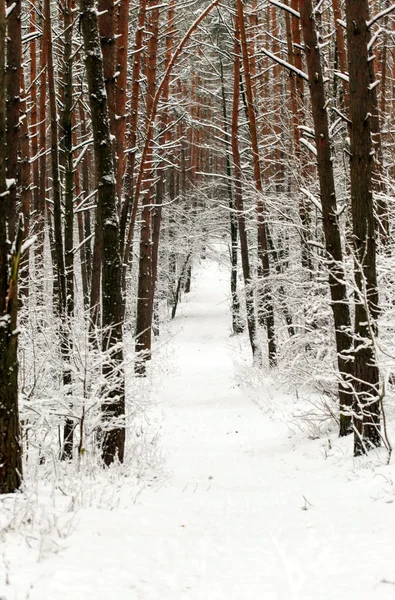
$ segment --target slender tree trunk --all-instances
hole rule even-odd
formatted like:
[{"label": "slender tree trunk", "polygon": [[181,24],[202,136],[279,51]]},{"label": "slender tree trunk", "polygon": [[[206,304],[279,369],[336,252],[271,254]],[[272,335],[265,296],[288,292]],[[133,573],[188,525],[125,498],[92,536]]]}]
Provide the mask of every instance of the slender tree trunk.
[{"label": "slender tree trunk", "polygon": [[[38,132],[37,123],[38,115],[37,80],[37,71],[36,38],[33,38],[30,43],[30,97],[31,101],[30,122],[31,155],[32,163],[32,182],[33,186],[32,195],[33,199],[32,204],[34,215],[34,228],[36,234],[37,221],[39,221],[39,212],[40,208],[39,195],[39,171],[38,148]],[[36,12],[35,3],[33,0],[30,12],[30,34],[36,31]]]},{"label": "slender tree trunk", "polygon": [[[91,236],[91,215],[90,210],[84,210],[84,220],[83,218],[84,236],[85,240],[88,240],[85,245],[86,274],[88,294],[90,294],[92,283],[93,274],[92,273],[92,245],[90,240]],[[91,173],[92,167],[91,162],[91,153],[89,149],[84,154],[82,165],[82,185],[84,199],[88,196],[91,190]],[[86,141],[87,137],[87,133],[85,113],[81,97],[79,104],[79,111],[81,131],[81,135]]]},{"label": "slender tree trunk", "polygon": [[[139,102],[141,59],[141,55],[144,43],[144,29],[147,4],[147,0],[140,0],[133,57],[132,86],[130,117],[128,125],[128,151],[126,162],[126,169],[124,185],[124,201],[121,212],[120,228],[121,250],[123,257],[122,290],[125,296],[126,284],[126,275],[129,262],[130,254],[133,244],[134,230],[138,204],[138,198],[133,194],[135,163],[137,148],[137,129]],[[130,220],[128,225],[129,215]]]},{"label": "slender tree trunk", "polygon": [[240,31],[240,41],[242,53],[248,117],[252,148],[253,161],[254,165],[254,176],[257,193],[257,199],[258,245],[258,255],[262,270],[262,274],[266,289],[264,292],[264,300],[265,320],[267,335],[269,363],[271,367],[276,365],[276,356],[277,352],[275,334],[273,301],[269,287],[268,279],[270,274],[269,252],[267,230],[267,224],[265,220],[265,209],[263,201],[263,195],[261,171],[257,134],[255,110],[253,101],[248,51],[245,28],[244,15],[242,0],[237,0],[237,14]]},{"label": "slender tree trunk", "polygon": [[[61,123],[63,138],[65,176],[64,180],[65,190],[64,223],[64,252],[66,285],[65,316],[63,363],[63,385],[67,396],[71,396],[72,375],[71,368],[72,345],[71,330],[71,321],[74,314],[74,241],[73,237],[74,221],[74,177],[73,154],[73,72],[72,39],[73,32],[72,19],[72,0],[66,0],[63,7],[64,25],[63,97],[63,111]],[[73,452],[73,444],[74,422],[73,418],[65,417],[62,458],[66,460],[72,458]],[[68,407],[72,408],[71,398]]]},{"label": "slender tree trunk", "polygon": [[105,464],[109,465],[117,458],[122,462],[124,458],[125,438],[125,395],[123,361],[123,340],[121,316],[122,301],[121,278],[121,261],[118,225],[116,189],[107,97],[104,91],[104,74],[97,17],[94,0],[80,0],[81,18],[85,52],[85,60],[91,110],[98,193],[98,208],[102,213],[103,235],[102,285],[102,349],[106,357],[102,372],[106,382],[103,392],[103,443],[102,456]]},{"label": "slender tree trunk", "polygon": [[240,82],[240,60],[241,52],[240,39],[239,14],[236,12],[235,21],[234,73],[233,103],[232,114],[232,143],[234,186],[234,200],[237,213],[240,241],[241,258],[245,289],[246,317],[250,343],[254,360],[257,364],[261,364],[262,358],[257,339],[255,307],[252,286],[248,242],[243,202],[241,178],[241,165],[239,147],[238,143],[239,137],[239,124]]},{"label": "slender tree trunk", "polygon": [[66,304],[66,283],[63,242],[62,225],[62,210],[61,187],[59,172],[59,144],[55,81],[53,57],[53,50],[51,26],[51,15],[50,0],[44,0],[44,26],[46,30],[47,49],[48,63],[47,67],[48,73],[48,87],[51,128],[50,126],[51,148],[52,180],[53,202],[54,226],[54,234],[56,258],[56,264],[59,286],[59,302],[61,314],[64,315],[64,311]]},{"label": "slender tree trunk", "polygon": [[[24,235],[26,239],[29,235],[30,227],[31,197],[31,181],[30,150],[26,95],[24,75],[22,70],[22,78],[21,91],[23,98],[21,105],[20,140],[20,199],[24,220]],[[20,287],[20,293],[26,300],[29,295],[29,250],[24,255],[20,268],[20,277],[22,284]]]},{"label": "slender tree trunk", "polygon": [[7,174],[7,178],[15,180],[15,184],[11,186],[6,199],[8,227],[8,239],[12,242],[14,238],[17,214],[17,201],[20,191],[17,187],[19,160],[18,153],[20,122],[21,85],[22,81],[21,75],[22,65],[22,40],[21,17],[21,0],[7,0],[7,6],[10,11],[7,18],[7,50],[6,73],[6,87],[7,93],[6,97],[7,115],[7,153],[6,158]]},{"label": "slender tree trunk", "polygon": [[228,132],[229,128],[225,88],[223,62],[220,54],[219,58],[221,81],[221,91],[223,122],[223,127],[225,135],[225,155],[227,182],[227,188],[229,201],[230,217],[230,247],[231,269],[231,299],[232,329],[234,334],[238,334],[242,332],[244,328],[240,316],[240,302],[237,287],[238,263],[238,225],[232,188],[232,176],[231,161],[228,149],[229,137]]},{"label": "slender tree trunk", "polygon": [[[339,69],[342,74],[346,75],[348,71],[347,64],[347,55],[344,37],[344,32],[342,24],[343,18],[341,7],[340,0],[332,0],[332,4],[334,20],[334,24],[336,33],[336,40],[338,59]],[[349,91],[347,83],[342,79],[344,103],[347,116],[349,112]]]},{"label": "slender tree trunk", "polygon": [[[40,42],[40,88],[39,111],[39,204],[37,208],[38,212],[36,219],[37,242],[35,246],[35,261],[36,273],[42,272],[44,265],[44,248],[45,232],[46,210],[46,191],[47,169],[47,143],[46,136],[47,114],[47,72],[48,40],[46,39],[48,35],[48,27],[45,26],[44,20],[42,20],[42,25],[43,33]],[[39,296],[44,284],[40,281]],[[40,301],[45,301],[41,296]]]},{"label": "slender tree trunk", "polygon": [[[136,340],[135,349],[138,357],[135,363],[135,371],[140,375],[145,375],[146,361],[151,358],[152,318],[154,281],[153,266],[153,211],[151,207],[153,200],[151,180],[154,176],[153,165],[153,144],[150,144],[149,152],[146,160],[148,168],[148,181],[144,183],[144,195],[142,201],[139,271],[137,305],[136,326]],[[148,30],[150,36],[147,45],[147,56],[146,73],[147,81],[146,114],[151,115],[155,93],[158,38],[159,28],[159,8],[155,6],[157,0],[151,0],[150,5],[151,9]],[[159,243],[159,229],[157,229],[158,239]]]},{"label": "slender tree trunk", "polygon": [[[115,79],[114,75],[115,53],[114,26],[114,0],[101,0],[98,4],[99,12],[98,20],[105,87],[107,98],[107,108],[111,134],[114,135],[116,130],[115,107]],[[101,267],[103,260],[103,217],[98,199],[96,210],[95,228],[92,273],[91,298],[91,328],[99,326],[100,314],[100,300],[101,280],[102,274]]]},{"label": "slender tree trunk", "polygon": [[[156,189],[155,207],[153,213],[152,248],[152,288],[151,307],[152,319],[154,318],[155,306],[155,297],[157,285],[159,257],[159,253],[160,237],[162,221],[162,207],[165,196],[165,183],[167,171],[165,165],[165,161],[161,160],[157,170],[158,179]],[[167,145],[171,139],[171,134],[168,129],[170,124],[170,116],[168,107],[170,87],[170,77],[163,91],[163,101],[164,107],[160,127],[162,130],[159,140],[159,148]],[[167,69],[171,59],[173,48],[174,30],[175,0],[170,0],[167,22],[166,41],[165,70]],[[158,335],[158,326],[156,326],[155,331]]]},{"label": "slender tree trunk", "polygon": [[373,344],[378,313],[378,295],[376,265],[376,236],[373,206],[372,181],[373,164],[372,147],[372,129],[370,75],[368,44],[370,40],[370,34],[367,24],[369,20],[369,6],[367,0],[346,0],[346,13],[350,92],[351,145],[350,169],[351,175],[351,196],[355,266],[355,279],[358,290],[355,300],[355,360],[354,451],[355,455],[365,453],[372,447],[380,445],[380,407],[378,398],[379,390],[379,374]]},{"label": "slender tree trunk", "polygon": [[17,351],[18,335],[17,331],[18,289],[18,267],[23,230],[18,231],[10,266],[7,258],[9,253],[6,214],[7,195],[6,172],[6,158],[8,151],[8,147],[6,131],[6,79],[5,75],[6,55],[6,11],[5,0],[0,0],[0,319],[2,323],[0,330],[0,494],[12,493],[18,490],[22,481],[22,450],[18,406],[18,368]]},{"label": "slender tree trunk", "polygon": [[115,116],[116,156],[117,160],[116,165],[116,172],[117,194],[119,202],[121,203],[123,188],[123,180],[125,172],[126,154],[125,156],[126,144],[126,134],[127,116],[126,112],[127,90],[128,47],[129,19],[129,8],[130,4],[129,0],[121,0],[119,7],[117,23],[117,36],[115,52],[116,69],[117,75],[115,93]]}]

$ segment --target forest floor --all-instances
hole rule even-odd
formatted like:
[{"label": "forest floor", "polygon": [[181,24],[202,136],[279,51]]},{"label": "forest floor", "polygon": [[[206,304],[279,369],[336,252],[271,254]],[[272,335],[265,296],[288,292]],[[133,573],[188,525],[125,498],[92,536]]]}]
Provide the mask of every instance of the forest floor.
[{"label": "forest floor", "polygon": [[[395,507],[394,468],[382,466],[381,456],[356,464],[351,455],[351,441],[321,439],[311,440],[304,433],[294,433],[273,408],[277,397],[282,405],[287,400],[267,382],[262,386],[271,397],[271,411],[240,379],[237,350],[245,341],[230,336],[228,270],[207,259],[199,268],[192,293],[169,328],[169,340],[162,348],[162,361],[171,360],[171,372],[161,384],[156,412],[161,418],[160,448],[163,454],[166,477],[158,477],[127,501],[125,493],[118,506],[82,507],[73,516],[67,535],[59,535],[56,544],[43,550],[16,531],[9,531],[0,542],[0,596],[2,600],[323,600],[393,600],[395,596]],[[66,527],[65,515],[54,521],[54,528]]]}]

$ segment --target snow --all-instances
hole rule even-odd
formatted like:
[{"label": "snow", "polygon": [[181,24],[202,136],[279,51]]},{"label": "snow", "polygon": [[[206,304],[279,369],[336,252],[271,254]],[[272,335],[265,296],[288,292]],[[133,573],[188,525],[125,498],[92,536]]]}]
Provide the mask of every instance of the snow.
[{"label": "snow", "polygon": [[[351,456],[350,439],[338,441],[335,436],[311,440],[302,432],[294,433],[280,417],[282,410],[291,414],[295,400],[274,388],[273,383],[261,372],[259,395],[239,377],[242,372],[246,378],[246,361],[250,361],[246,337],[230,337],[229,292],[229,270],[206,259],[195,276],[194,289],[164,336],[170,340],[160,344],[158,364],[171,363],[170,374],[162,381],[152,419],[160,417],[162,430],[160,445],[164,453],[166,477],[151,480],[139,493],[120,480],[113,483],[114,488],[123,486],[128,491],[112,502],[108,486],[101,502],[93,506],[83,502],[78,512],[66,507],[76,499],[38,498],[34,514],[45,512],[49,525],[41,530],[39,548],[19,534],[15,527],[6,534],[0,557],[0,595],[7,600],[109,600],[316,600],[392,600],[395,596],[395,536],[393,467],[384,467],[379,454],[355,463]],[[49,532],[55,528],[61,533],[55,542]]]},{"label": "snow", "polygon": [[8,18],[9,17],[16,6],[16,1],[6,8],[6,18]]}]

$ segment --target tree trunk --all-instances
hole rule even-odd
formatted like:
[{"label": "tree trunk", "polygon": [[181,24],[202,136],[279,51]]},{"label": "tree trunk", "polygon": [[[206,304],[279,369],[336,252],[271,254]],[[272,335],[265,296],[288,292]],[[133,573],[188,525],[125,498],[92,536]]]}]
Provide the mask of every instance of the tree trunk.
[{"label": "tree trunk", "polygon": [[[137,148],[137,129],[139,102],[141,59],[141,54],[143,49],[145,17],[146,17],[147,0],[140,0],[133,57],[132,86],[130,117],[128,125],[128,143],[129,151],[127,155],[125,179],[124,184],[124,202],[121,210],[120,229],[121,251],[123,256],[122,285],[123,295],[125,295],[126,287],[126,276],[127,270],[130,260],[130,254],[133,244],[134,230],[139,198],[133,194],[135,163]],[[122,302],[125,303],[125,297]]]},{"label": "tree trunk", "polygon": [[369,8],[367,0],[346,0],[346,13],[350,92],[351,148],[350,168],[351,176],[351,200],[355,265],[355,279],[358,291],[355,300],[355,356],[354,451],[355,455],[365,453],[372,447],[379,446],[381,438],[380,431],[379,375],[374,348],[374,338],[378,313],[378,295],[376,265],[376,236],[373,206],[372,183],[373,162],[372,149],[372,132],[371,99],[368,46],[370,39],[370,34],[367,24],[369,20]]},{"label": "tree trunk", "polygon": [[[64,181],[65,189],[64,224],[64,252],[66,287],[65,312],[64,319],[65,323],[63,345],[63,385],[67,396],[71,396],[72,375],[71,370],[72,343],[71,332],[71,322],[74,312],[74,242],[73,238],[74,220],[74,177],[73,154],[73,72],[72,39],[73,30],[72,23],[72,0],[66,0],[63,7],[64,28],[63,95],[63,111],[61,123],[63,138],[65,175]],[[73,454],[74,419],[66,417],[64,429],[62,458],[66,460],[71,459]],[[72,408],[71,398],[68,407]]]},{"label": "tree trunk", "polygon": [[219,58],[220,64],[221,86],[221,93],[223,120],[223,127],[225,135],[225,155],[227,182],[227,187],[229,202],[230,238],[231,279],[231,303],[232,325],[232,330],[235,335],[243,332],[243,324],[240,317],[240,302],[237,287],[238,263],[238,225],[232,188],[232,176],[231,161],[228,149],[229,137],[228,132],[229,128],[224,77],[224,71],[222,58],[220,54]]},{"label": "tree trunk", "polygon": [[103,64],[96,10],[94,0],[80,0],[81,18],[85,52],[85,59],[91,111],[98,194],[98,208],[101,212],[103,228],[102,293],[102,348],[105,358],[103,369],[105,384],[103,391],[103,441],[102,456],[105,464],[109,465],[116,459],[123,461],[125,444],[125,390],[124,383],[121,310],[122,298],[121,293],[121,265],[120,246],[118,226],[116,189],[107,97],[105,93]]},{"label": "tree trunk", "polygon": [[234,72],[233,104],[232,115],[232,147],[234,179],[234,198],[238,221],[240,241],[241,258],[245,289],[246,317],[250,343],[253,355],[254,362],[261,364],[262,358],[259,346],[257,340],[255,307],[252,286],[248,242],[243,202],[241,178],[241,163],[238,143],[239,133],[238,119],[240,98],[240,57],[241,53],[239,19],[239,15],[236,13],[235,22]]},{"label": "tree trunk", "polygon": [[6,156],[7,178],[15,180],[15,184],[10,187],[6,200],[8,227],[8,239],[12,242],[14,238],[17,214],[17,200],[20,191],[17,187],[19,162],[18,151],[18,143],[20,131],[20,105],[21,101],[20,92],[21,92],[22,46],[21,13],[21,0],[7,0],[7,6],[11,11],[7,18],[7,38],[6,87],[7,93],[6,97],[7,115],[7,152]]},{"label": "tree trunk", "polygon": [[23,228],[18,231],[10,267],[7,260],[9,251],[6,215],[7,194],[6,173],[6,159],[8,148],[6,130],[6,79],[5,75],[6,53],[6,11],[5,0],[0,0],[0,319],[1,323],[0,332],[0,494],[12,493],[18,490],[22,481],[22,447],[21,442],[18,406],[18,371],[17,348],[18,339],[17,326],[18,294],[17,282],[19,259],[23,233]]},{"label": "tree trunk", "polygon": [[339,385],[340,413],[340,435],[346,435],[351,432],[351,413],[352,397],[350,389],[350,380],[353,374],[353,363],[351,351],[351,320],[347,296],[341,239],[337,214],[337,209],[329,124],[327,111],[322,67],[315,21],[313,14],[312,0],[299,0],[300,12],[308,71],[317,155],[317,166],[319,179],[324,232],[327,256],[327,264],[329,272],[329,282],[332,302],[331,304],[334,320],[338,367],[341,379]]},{"label": "tree trunk", "polygon": [[243,6],[242,0],[237,0],[237,15],[240,32],[240,41],[242,53],[243,64],[249,128],[250,132],[254,169],[254,177],[257,194],[257,198],[256,202],[257,208],[258,242],[258,255],[262,270],[262,274],[265,286],[264,295],[265,322],[267,334],[269,365],[274,367],[277,361],[276,357],[277,353],[275,335],[274,314],[273,301],[269,286],[268,280],[270,273],[269,252],[267,234],[267,224],[265,220],[265,209],[263,201],[263,195],[261,171],[258,145],[255,110],[253,100],[251,78],[249,66],[249,60],[246,36]]},{"label": "tree trunk", "polygon": [[[153,146],[151,142],[146,161],[148,168],[148,180],[144,184],[144,195],[142,201],[142,207],[140,241],[139,275],[138,284],[136,326],[136,340],[135,347],[137,358],[135,364],[135,370],[138,375],[145,375],[146,361],[151,358],[152,319],[154,283],[153,262],[153,210],[151,205],[154,201],[152,193],[152,180],[154,176],[153,165]],[[155,93],[157,54],[159,26],[159,8],[155,6],[156,0],[151,0],[150,5],[151,9],[148,29],[150,35],[147,45],[147,54],[146,75],[147,79],[146,114],[151,115]],[[159,241],[159,230],[157,222],[158,243]]]}]

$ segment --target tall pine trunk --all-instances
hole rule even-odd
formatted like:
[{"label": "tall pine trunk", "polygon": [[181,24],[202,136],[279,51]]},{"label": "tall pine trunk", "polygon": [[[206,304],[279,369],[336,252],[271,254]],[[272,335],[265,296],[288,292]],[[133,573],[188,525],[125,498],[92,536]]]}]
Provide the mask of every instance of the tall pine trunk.
[{"label": "tall pine trunk", "polygon": [[257,131],[255,109],[253,98],[250,65],[245,27],[245,20],[242,0],[237,0],[237,14],[240,31],[240,41],[242,56],[244,75],[248,122],[251,140],[255,184],[257,193],[256,205],[257,209],[258,247],[258,256],[264,282],[264,294],[263,303],[265,315],[265,322],[267,335],[269,366],[275,366],[277,361],[277,350],[276,345],[273,300],[268,280],[270,276],[269,247],[268,240],[268,226],[266,221],[263,194],[261,169],[258,145]]},{"label": "tall pine trunk", "polygon": [[324,231],[331,298],[331,304],[334,320],[338,368],[340,373],[339,393],[340,405],[340,436],[345,435],[351,432],[351,414],[352,396],[350,387],[353,370],[353,358],[351,352],[351,321],[344,270],[340,231],[338,222],[335,186],[328,115],[326,108],[326,103],[323,73],[312,0],[299,0],[301,22],[302,26],[308,72],[317,156],[317,167],[319,179]]},{"label": "tall pine trunk", "polygon": [[250,262],[247,233],[243,201],[241,177],[241,164],[239,148],[239,114],[240,92],[240,57],[241,53],[240,36],[239,15],[236,13],[235,20],[234,72],[233,104],[232,113],[232,143],[234,186],[234,199],[238,222],[240,242],[241,258],[245,290],[246,316],[249,338],[254,360],[259,364],[263,361],[257,339],[255,306],[254,305],[254,297],[252,287]]},{"label": "tall pine trunk", "polygon": [[125,393],[123,363],[123,337],[121,317],[122,296],[121,285],[121,262],[116,189],[107,97],[105,92],[103,64],[95,0],[80,0],[81,18],[84,43],[86,71],[90,101],[98,193],[98,209],[101,213],[103,230],[102,275],[102,348],[104,361],[103,370],[105,381],[103,392],[103,440],[102,456],[105,464],[109,465],[117,458],[122,462],[124,457],[125,441]]},{"label": "tall pine trunk", "polygon": [[379,375],[373,344],[378,313],[378,295],[376,265],[376,235],[373,205],[372,180],[373,171],[371,98],[369,56],[368,45],[370,41],[370,32],[367,24],[369,20],[369,5],[367,0],[346,0],[347,45],[348,49],[350,93],[351,149],[350,165],[351,181],[351,204],[353,227],[353,239],[355,262],[355,277],[357,288],[355,303],[355,358],[354,453],[358,455],[366,452],[372,447],[379,446],[381,438],[380,430]]},{"label": "tall pine trunk", "polygon": [[0,0],[0,494],[13,493],[20,487],[22,480],[22,450],[18,406],[18,371],[17,348],[18,339],[17,326],[17,313],[18,307],[17,286],[18,268],[20,248],[22,241],[22,230],[18,230],[15,248],[10,265],[6,213],[6,208],[9,192],[7,188],[5,163],[8,149],[6,130],[6,100],[5,96],[6,88],[5,68],[6,60],[6,11],[5,0]]}]

